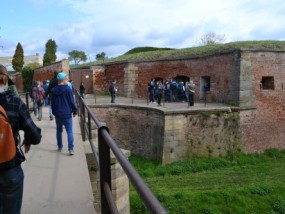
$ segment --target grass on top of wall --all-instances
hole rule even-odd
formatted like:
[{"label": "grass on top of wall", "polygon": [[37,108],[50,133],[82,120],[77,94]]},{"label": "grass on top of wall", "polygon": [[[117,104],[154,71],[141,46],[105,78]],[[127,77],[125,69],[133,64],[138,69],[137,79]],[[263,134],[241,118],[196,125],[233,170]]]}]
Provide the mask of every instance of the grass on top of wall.
[{"label": "grass on top of wall", "polygon": [[[215,158],[199,158],[194,160],[182,161],[163,166],[154,161],[134,156],[130,156],[130,161],[169,213],[263,213],[285,213],[285,151],[280,151],[273,149],[261,154],[236,154],[236,160],[233,164],[228,157]],[[132,186],[130,187],[131,213],[147,213],[145,207]]]},{"label": "grass on top of wall", "polygon": [[169,60],[173,59],[194,58],[199,58],[211,55],[234,50],[239,49],[269,50],[285,50],[285,41],[271,40],[262,40],[258,41],[239,41],[227,43],[201,46],[184,48],[180,49],[165,48],[149,47],[140,47],[134,48],[124,54],[119,56],[106,59],[104,61],[100,60],[79,65],[73,66],[74,68],[78,67],[96,65],[102,65],[110,63],[114,63],[118,62],[127,61],[131,62],[144,61]]}]

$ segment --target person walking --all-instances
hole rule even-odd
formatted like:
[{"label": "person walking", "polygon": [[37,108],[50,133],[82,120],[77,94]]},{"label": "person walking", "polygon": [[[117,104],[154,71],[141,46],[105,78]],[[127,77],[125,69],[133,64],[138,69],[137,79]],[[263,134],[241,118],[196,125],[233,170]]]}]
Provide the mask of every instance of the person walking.
[{"label": "person walking", "polygon": [[33,99],[36,104],[36,109],[34,111],[36,112],[35,115],[38,115],[38,120],[40,121],[42,118],[42,108],[44,101],[44,93],[45,93],[43,88],[40,86],[40,82],[37,81],[35,86],[33,87],[32,94]]},{"label": "person walking", "polygon": [[[42,85],[40,86],[43,88],[44,92],[47,91],[48,85],[46,80],[44,80]],[[49,102],[48,101],[48,97],[45,97],[44,100],[44,105],[47,106],[48,106]]]},{"label": "person walking", "polygon": [[85,88],[83,82],[81,82],[79,89],[80,95],[84,100]]},{"label": "person walking", "polygon": [[51,94],[50,94],[52,89],[56,86],[57,86],[58,83],[57,76],[59,72],[57,71],[55,71],[54,74],[54,76],[50,81],[48,85],[48,87],[46,91],[45,92],[44,98],[45,96],[45,98],[48,97],[50,101],[49,110],[49,114],[50,120],[53,120],[53,117],[51,105]]},{"label": "person walking", "polygon": [[36,86],[37,86],[37,82],[38,81],[34,80],[32,81],[32,85],[30,89],[30,98],[32,99],[33,107],[33,111],[35,116],[37,116],[37,110],[38,106],[37,108],[37,103],[34,97],[33,96],[33,91]]},{"label": "person walking", "polygon": [[[25,151],[26,154],[30,149],[31,144],[34,145],[39,144],[41,140],[41,129],[36,126],[31,118],[30,114],[28,109],[19,96],[14,96],[12,91],[8,89],[8,81],[11,81],[9,77],[6,68],[2,65],[0,65],[0,104],[2,108],[6,111],[6,115],[11,125],[12,131],[14,136],[19,136],[19,132],[21,129],[24,133],[24,138],[23,142]],[[21,165],[25,158],[18,145],[20,144],[18,137],[14,137],[14,140],[17,147],[15,156],[12,160],[0,164],[0,213],[6,214],[21,214],[21,209],[23,196],[24,174]],[[1,141],[2,136],[0,139],[0,144],[6,143]],[[3,112],[1,115],[4,117]]]},{"label": "person walking", "polygon": [[52,112],[55,117],[56,123],[56,137],[57,141],[58,151],[61,152],[63,147],[62,138],[63,126],[65,127],[67,135],[68,141],[68,150],[70,155],[74,155],[74,142],[73,131],[72,116],[75,117],[77,113],[77,109],[75,105],[73,93],[68,84],[68,78],[66,73],[62,72],[57,74],[58,85],[54,87],[51,91],[51,104]]},{"label": "person walking", "polygon": [[117,90],[116,85],[116,81],[114,81],[110,84],[109,89],[109,90],[111,97],[111,103],[115,103],[116,94]]},{"label": "person walking", "polygon": [[155,101],[155,79],[153,78],[148,84],[149,99],[150,104],[151,103],[154,103]]},{"label": "person walking", "polygon": [[195,89],[195,85],[191,79],[188,85],[189,95],[189,106],[194,106],[194,99]]},{"label": "person walking", "polygon": [[161,106],[161,100],[163,95],[164,89],[164,87],[161,81],[160,80],[157,84],[156,91],[155,91],[158,103],[158,106]]}]

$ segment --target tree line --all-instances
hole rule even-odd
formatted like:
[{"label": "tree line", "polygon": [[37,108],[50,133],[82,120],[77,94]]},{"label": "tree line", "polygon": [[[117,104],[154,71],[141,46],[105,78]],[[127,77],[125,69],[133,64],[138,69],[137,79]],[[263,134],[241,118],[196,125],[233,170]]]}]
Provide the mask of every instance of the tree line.
[{"label": "tree line", "polygon": [[[51,39],[49,39],[46,44],[45,47],[45,52],[43,58],[43,66],[46,66],[56,62],[57,57],[56,55],[57,47],[58,47],[55,41]],[[22,71],[24,64],[24,51],[22,46],[20,42],[19,42],[16,47],[12,62],[12,66],[15,71],[20,72]],[[74,62],[75,65],[77,65],[81,62],[85,62],[87,60],[87,56],[85,52],[83,51],[73,50],[68,53],[69,57],[69,60]],[[107,59],[105,52],[101,52],[101,53],[96,54],[96,59],[97,61],[101,60],[104,62],[105,59]]]},{"label": "tree line", "polygon": [[[39,63],[33,63],[29,64],[24,67],[24,51],[22,46],[20,42],[19,42],[16,47],[15,53],[14,53],[12,61],[12,65],[13,69],[17,72],[21,72],[22,74],[24,91],[28,91],[30,87],[32,81],[33,71],[41,66]],[[58,47],[56,43],[53,39],[49,39],[45,45],[45,52],[43,58],[43,66],[47,66],[51,64],[56,62],[57,57],[56,55],[57,47]],[[87,56],[85,52],[83,51],[73,50],[68,53],[69,55],[69,60],[74,62],[75,66],[81,62],[85,62],[87,60]],[[103,61],[107,58],[105,53],[101,52],[96,55],[96,60],[101,60]]]}]

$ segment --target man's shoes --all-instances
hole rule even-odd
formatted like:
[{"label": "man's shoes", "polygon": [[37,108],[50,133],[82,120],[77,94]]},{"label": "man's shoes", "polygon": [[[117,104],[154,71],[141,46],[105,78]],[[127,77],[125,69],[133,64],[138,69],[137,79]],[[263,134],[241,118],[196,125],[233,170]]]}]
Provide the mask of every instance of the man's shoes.
[{"label": "man's shoes", "polygon": [[62,148],[58,148],[58,152],[61,152],[62,150]]},{"label": "man's shoes", "polygon": [[50,120],[53,120],[53,116],[50,116]]},{"label": "man's shoes", "polygon": [[73,150],[69,150],[69,155],[72,155],[70,156],[74,155],[74,151]]}]

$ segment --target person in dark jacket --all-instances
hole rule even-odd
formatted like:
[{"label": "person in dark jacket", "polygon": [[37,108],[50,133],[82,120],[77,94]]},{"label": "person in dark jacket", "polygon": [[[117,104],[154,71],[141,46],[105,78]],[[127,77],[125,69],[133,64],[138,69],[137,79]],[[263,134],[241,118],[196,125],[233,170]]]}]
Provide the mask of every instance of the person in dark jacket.
[{"label": "person in dark jacket", "polygon": [[188,85],[189,94],[189,98],[188,103],[189,101],[189,106],[194,106],[194,101],[195,87],[196,87],[193,81],[191,79],[190,82]]},{"label": "person in dark jacket", "polygon": [[[48,87],[47,81],[46,80],[42,82],[44,83],[40,86],[44,89],[44,92],[46,92]],[[48,106],[49,102],[48,101],[48,97],[44,97],[44,105],[47,106]]]},{"label": "person in dark jacket", "polygon": [[80,95],[84,100],[85,88],[83,82],[81,82],[79,89]]},{"label": "person in dark jacket", "polygon": [[54,87],[51,91],[51,104],[52,112],[55,117],[56,123],[56,130],[57,128],[56,135],[57,141],[58,151],[61,152],[63,147],[62,139],[62,135],[63,127],[64,125],[67,133],[69,154],[74,156],[74,140],[72,126],[72,114],[74,118],[75,117],[77,113],[77,109],[75,105],[73,93],[71,89],[68,85],[68,79],[67,74],[63,73],[65,72],[61,72],[57,75],[58,85]]},{"label": "person in dark jacket", "polygon": [[[58,85],[58,83],[57,76],[59,72],[57,71],[54,72],[54,77],[51,79],[47,89],[45,92],[45,97],[44,95],[45,99],[47,96],[50,100],[51,94],[50,96],[51,91],[54,87]],[[53,120],[53,116],[51,106],[51,105],[50,103],[49,110],[50,120]],[[51,100],[50,101],[51,103]]]},{"label": "person in dark jacket", "polygon": [[[35,145],[40,143],[41,139],[41,129],[36,126],[30,116],[29,110],[23,102],[20,97],[14,95],[12,91],[8,89],[8,73],[6,69],[3,65],[0,65],[0,104],[5,110],[7,114],[9,121],[11,125],[14,136],[20,136],[19,135],[19,130],[24,131],[24,138],[23,142],[26,154],[29,151],[31,144]],[[24,155],[18,147],[18,144],[20,144],[19,139],[15,137],[15,142],[17,146],[17,150],[15,158],[7,162],[0,164],[0,213],[8,213],[19,214],[21,211],[23,192],[24,176],[21,164],[25,159]]]},{"label": "person in dark jacket", "polygon": [[160,80],[157,84],[157,86],[155,92],[157,98],[158,104],[158,106],[161,106],[161,100],[163,95],[164,89],[164,87],[161,81]]},{"label": "person in dark jacket", "polygon": [[116,94],[117,90],[116,85],[116,81],[113,81],[109,86],[109,90],[111,97],[111,103],[115,103]]}]

